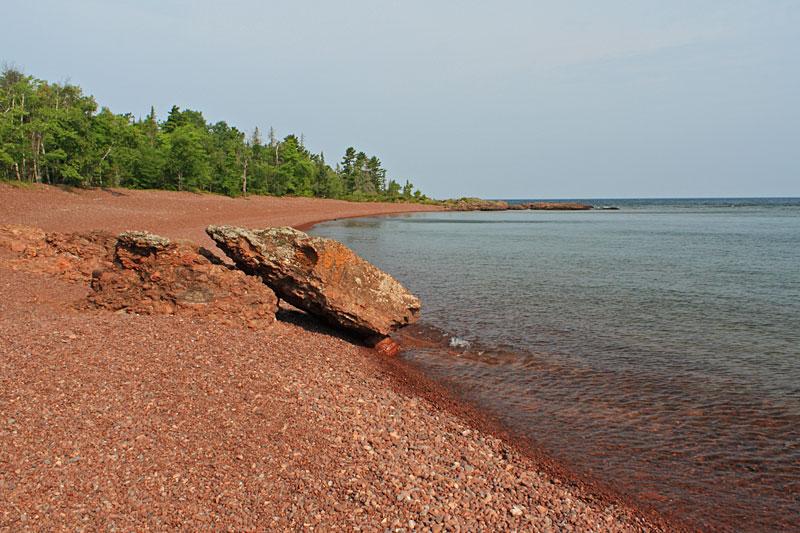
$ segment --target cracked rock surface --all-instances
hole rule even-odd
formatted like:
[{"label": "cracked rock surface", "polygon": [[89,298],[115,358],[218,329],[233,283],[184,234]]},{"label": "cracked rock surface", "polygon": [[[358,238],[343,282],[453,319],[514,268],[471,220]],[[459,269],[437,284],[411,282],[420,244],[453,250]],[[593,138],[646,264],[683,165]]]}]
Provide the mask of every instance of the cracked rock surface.
[{"label": "cracked rock surface", "polygon": [[301,309],[325,319],[330,323],[353,331],[361,335],[385,337],[395,330],[418,321],[421,301],[409,292],[394,278],[361,258],[344,245],[331,239],[309,236],[303,232],[287,227],[276,227],[258,230],[232,226],[208,226],[207,233],[241,270],[260,277],[281,298]]}]

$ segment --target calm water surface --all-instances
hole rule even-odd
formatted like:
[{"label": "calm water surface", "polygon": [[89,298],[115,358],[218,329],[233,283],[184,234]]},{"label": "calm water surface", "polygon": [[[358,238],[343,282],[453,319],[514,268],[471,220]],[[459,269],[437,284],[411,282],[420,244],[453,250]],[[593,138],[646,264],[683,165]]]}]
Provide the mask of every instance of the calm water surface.
[{"label": "calm water surface", "polygon": [[382,218],[343,220],[317,226],[311,233],[341,241],[395,277],[423,300],[422,320],[410,333],[444,339],[439,348],[413,348],[404,356],[433,376],[454,380],[463,392],[564,461],[600,477],[662,511],[679,513],[697,527],[755,531],[796,529],[800,523],[800,199],[600,201],[622,208],[618,211],[562,212],[425,213]]}]

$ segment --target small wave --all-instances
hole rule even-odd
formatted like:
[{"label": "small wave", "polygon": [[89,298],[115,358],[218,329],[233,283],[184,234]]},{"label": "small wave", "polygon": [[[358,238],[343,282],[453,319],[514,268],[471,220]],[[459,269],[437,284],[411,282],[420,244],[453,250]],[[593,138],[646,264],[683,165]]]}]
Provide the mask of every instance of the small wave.
[{"label": "small wave", "polygon": [[467,348],[470,346],[470,342],[463,339],[461,339],[457,337],[452,337],[449,342],[450,347],[457,348]]}]

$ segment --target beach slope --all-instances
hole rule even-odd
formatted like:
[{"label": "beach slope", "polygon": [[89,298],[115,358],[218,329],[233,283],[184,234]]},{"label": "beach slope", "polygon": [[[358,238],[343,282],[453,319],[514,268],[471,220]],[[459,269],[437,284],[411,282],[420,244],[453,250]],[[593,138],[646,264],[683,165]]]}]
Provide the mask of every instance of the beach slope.
[{"label": "beach slope", "polygon": [[[76,308],[91,288],[84,282],[68,283],[47,275],[10,268],[11,250],[0,249],[0,529],[119,529],[385,531],[651,531],[660,529],[640,514],[544,472],[533,461],[490,432],[398,384],[396,360],[388,361],[346,335],[284,305],[275,323],[265,330],[228,326],[208,318],[125,314]],[[144,229],[173,238],[188,238],[211,248],[203,229],[210,224],[306,226],[323,219],[425,209],[401,204],[352,204],[326,200],[265,198],[233,199],[187,193],[111,190],[70,192],[46,187],[26,190],[0,184],[0,222],[25,224],[53,231]]]}]

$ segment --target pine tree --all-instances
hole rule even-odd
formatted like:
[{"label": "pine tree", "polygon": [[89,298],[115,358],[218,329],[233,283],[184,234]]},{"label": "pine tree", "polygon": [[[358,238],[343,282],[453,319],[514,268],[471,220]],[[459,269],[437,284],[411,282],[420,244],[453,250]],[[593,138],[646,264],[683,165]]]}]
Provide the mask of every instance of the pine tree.
[{"label": "pine tree", "polygon": [[[97,113],[98,106],[93,97],[84,95],[80,87],[68,83],[54,84],[25,75],[20,69],[6,65],[0,73],[0,179],[86,186],[90,185],[201,190],[231,195],[270,194],[359,199],[370,198],[393,200],[400,197],[401,187],[393,180],[386,184],[386,172],[378,158],[348,146],[342,161],[332,168],[326,163],[324,154],[315,155],[308,150],[304,134],[287,136],[281,141],[270,126],[267,146],[256,127],[250,136],[222,121],[210,126],[200,112],[173,105],[165,121],[159,122],[154,107],[144,119],[135,120],[130,114],[116,114],[104,107]],[[413,186],[408,181],[401,194],[407,199],[412,199]],[[417,191],[414,198],[425,198]]]}]

